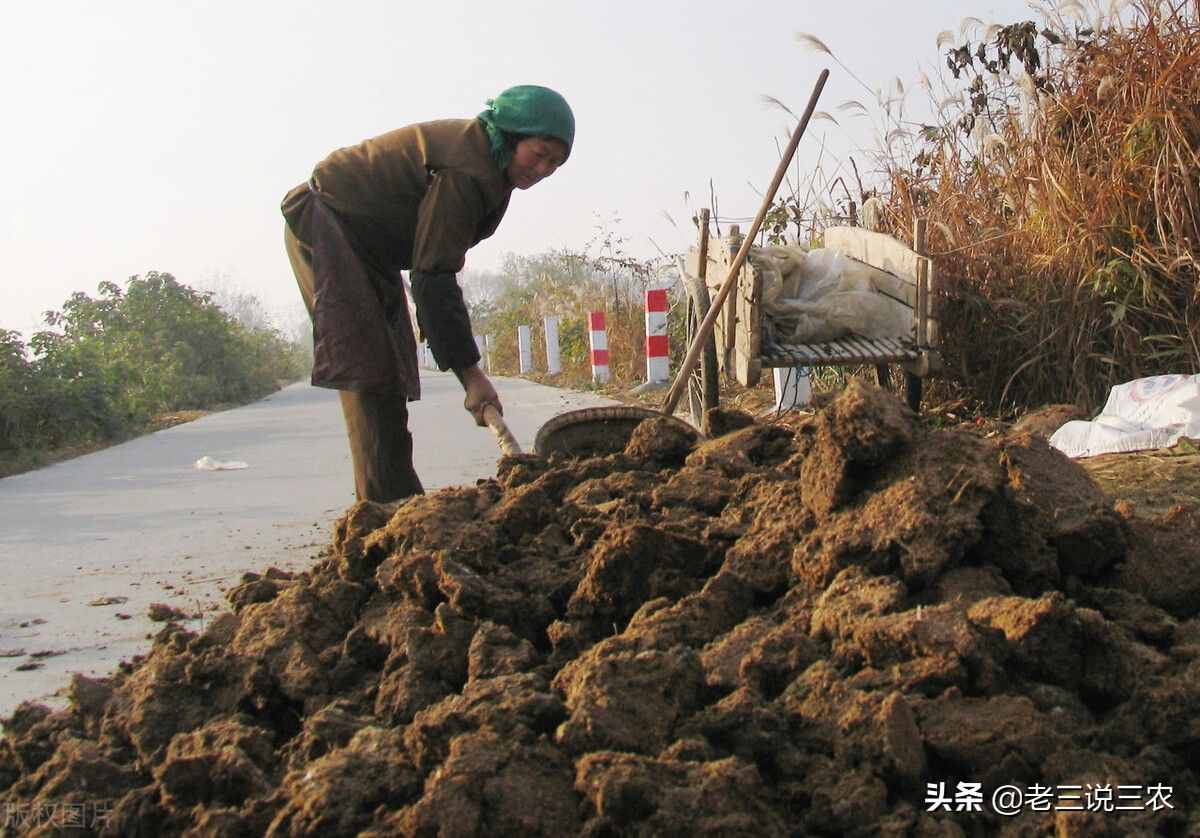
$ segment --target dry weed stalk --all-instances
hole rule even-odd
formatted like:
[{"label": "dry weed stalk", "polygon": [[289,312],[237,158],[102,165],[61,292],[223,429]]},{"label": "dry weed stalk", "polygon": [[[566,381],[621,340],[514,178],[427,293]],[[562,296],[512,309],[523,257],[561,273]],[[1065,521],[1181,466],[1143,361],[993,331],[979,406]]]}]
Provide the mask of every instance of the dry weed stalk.
[{"label": "dry weed stalk", "polygon": [[[939,303],[951,393],[1003,411],[1061,401],[1095,409],[1113,384],[1156,373],[1200,371],[1200,109],[1200,4],[1192,0],[1062,0],[1039,5],[1043,23],[989,24],[970,16],[935,39],[955,79],[941,78],[939,91],[923,71],[918,86],[928,91],[934,124],[914,126],[905,112],[905,89],[898,79],[874,93],[875,113],[856,100],[841,103],[839,113],[871,117],[877,136],[873,171],[865,187],[851,158],[857,195],[846,189],[845,164],[830,154],[837,171],[814,171],[806,195],[798,187],[772,211],[777,236],[792,226],[818,243],[822,227],[845,222],[849,200],[860,201],[860,217],[904,240],[916,217],[927,217],[943,287]],[[827,44],[801,32],[797,41],[836,60],[861,86],[871,89],[840,62]],[[828,196],[841,211],[814,199],[814,192]],[[779,100],[763,99],[787,111]]]},{"label": "dry weed stalk", "polygon": [[909,165],[890,167],[885,218],[898,234],[918,215],[929,217],[947,295],[942,306],[946,352],[958,381],[992,407],[1071,401],[1091,409],[1101,403],[1112,384],[1153,373],[1200,371],[1200,110],[1200,24],[1196,4],[1147,3],[1124,21],[1110,17],[1104,30],[1080,29],[1072,36],[1054,35],[1069,43],[1052,51],[1035,98],[1010,75],[973,115],[994,129],[964,144],[950,121],[927,133],[928,145]]}]

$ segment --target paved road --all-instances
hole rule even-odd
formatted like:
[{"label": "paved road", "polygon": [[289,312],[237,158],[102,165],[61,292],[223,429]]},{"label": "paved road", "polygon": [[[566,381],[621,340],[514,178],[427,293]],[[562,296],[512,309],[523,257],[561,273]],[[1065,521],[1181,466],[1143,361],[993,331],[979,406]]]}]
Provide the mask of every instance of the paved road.
[{"label": "paved road", "polygon": [[[198,629],[225,605],[222,593],[247,570],[303,569],[330,540],[331,524],[354,500],[349,454],[336,393],[297,383],[255,404],[203,418],[37,471],[0,480],[0,565],[4,580],[0,612],[0,716],[6,716],[24,699],[48,700],[75,673],[107,675],[121,659],[146,651],[158,626],[146,617],[151,603],[164,603],[200,617],[185,624]],[[422,400],[412,406],[411,423],[417,442],[416,466],[428,491],[492,475],[499,452],[489,431],[475,427],[461,406],[462,389],[452,375],[425,371]],[[610,402],[592,395],[540,386],[524,380],[496,378],[511,429],[526,450],[541,423],[565,410]],[[202,456],[247,462],[245,470],[200,471],[193,464]]]}]

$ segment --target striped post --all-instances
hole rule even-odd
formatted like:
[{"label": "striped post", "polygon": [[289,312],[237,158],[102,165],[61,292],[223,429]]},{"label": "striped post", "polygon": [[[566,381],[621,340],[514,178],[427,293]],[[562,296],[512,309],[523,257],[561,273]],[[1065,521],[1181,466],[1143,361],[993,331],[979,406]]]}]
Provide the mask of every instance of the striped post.
[{"label": "striped post", "polygon": [[522,325],[518,327],[518,338],[519,370],[521,374],[526,374],[531,372],[533,367],[532,360],[531,332],[529,326]]},{"label": "striped post", "polygon": [[599,384],[607,383],[610,377],[605,311],[594,311],[589,313],[590,340],[592,375],[595,382]]},{"label": "striped post", "polygon": [[483,358],[486,371],[490,374],[492,370],[490,362],[490,351],[493,341],[492,335],[485,335],[483,339],[484,341]]},{"label": "striped post", "polygon": [[561,373],[561,367],[558,326],[560,319],[556,316],[545,316],[544,321],[545,344],[547,359],[547,370],[550,375]]},{"label": "striped post", "polygon": [[669,382],[669,350],[667,332],[667,317],[668,305],[667,288],[647,290],[645,294],[646,350],[647,382]]}]

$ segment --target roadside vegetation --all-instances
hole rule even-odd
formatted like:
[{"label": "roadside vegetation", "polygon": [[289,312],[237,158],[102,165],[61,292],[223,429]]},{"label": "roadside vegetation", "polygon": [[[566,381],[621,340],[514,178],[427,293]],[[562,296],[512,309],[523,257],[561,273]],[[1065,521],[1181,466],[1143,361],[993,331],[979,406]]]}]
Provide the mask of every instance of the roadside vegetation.
[{"label": "roadside vegetation", "polygon": [[[825,147],[812,173],[792,172],[767,217],[762,240],[819,246],[823,228],[855,220],[908,242],[915,217],[928,218],[931,251],[937,260],[940,291],[936,300],[947,370],[926,389],[931,401],[969,404],[989,414],[1012,416],[1049,403],[1072,403],[1089,412],[1099,407],[1112,385],[1151,374],[1200,372],[1200,81],[1200,5],[1179,0],[1081,3],[1068,0],[1043,7],[1040,19],[1001,25],[966,17],[956,32],[931,33],[930,58],[915,87],[894,79],[881,88],[862,83],[861,99],[822,104],[809,131],[813,139],[819,126],[859,141],[865,123],[875,139],[868,150],[840,158]],[[608,231],[584,255],[559,253],[510,260],[498,274],[476,284],[472,314],[492,338],[493,369],[516,374],[516,325],[532,326],[536,367],[544,370],[542,316],[559,314],[564,371],[558,380],[576,386],[588,384],[586,310],[607,310],[613,390],[645,380],[641,290],[673,281],[671,257],[639,261],[622,252],[623,241]],[[670,322],[673,362],[683,356],[683,294],[676,283]],[[797,33],[799,46],[823,53],[857,81],[836,48],[812,34]],[[843,370],[815,370],[816,387],[844,380]],[[713,193],[714,236],[736,219],[721,214]],[[794,114],[781,99],[765,95],[767,103]]]},{"label": "roadside vegetation", "polygon": [[617,222],[601,221],[595,239],[581,252],[558,250],[530,256],[508,255],[497,272],[465,274],[462,281],[475,332],[489,337],[491,372],[504,375],[518,375],[517,327],[530,326],[535,379],[547,380],[544,317],[557,316],[562,371],[553,379],[556,384],[585,389],[594,387],[591,373],[589,311],[604,311],[606,319],[611,379],[607,390],[623,389],[646,379],[644,293],[650,288],[671,287],[668,332],[673,367],[678,365],[686,349],[684,331],[685,298],[676,280],[673,259],[666,255],[651,259],[636,259],[626,251],[627,240],[614,229]]},{"label": "roadside vegetation", "polygon": [[[852,160],[813,175],[809,190],[780,203],[775,216],[809,229],[845,218],[853,199],[866,223],[907,240],[917,216],[929,219],[930,250],[937,260],[942,291],[938,301],[947,367],[941,390],[970,398],[990,412],[1013,412],[1049,403],[1073,403],[1088,410],[1100,407],[1112,385],[1151,374],[1200,372],[1200,72],[1200,5],[1179,0],[1081,3],[1069,0],[1042,6],[1042,20],[996,25],[966,17],[958,30],[937,35],[942,67],[922,74],[917,92],[928,99],[926,122],[910,116],[909,93],[899,79],[871,95],[872,107],[851,100],[835,106],[841,120],[863,117],[874,120],[878,146],[865,181]],[[801,43],[840,62],[834,50],[812,35],[800,34]]]},{"label": "roadside vegetation", "polygon": [[[109,281],[100,284],[96,298],[77,291],[59,310],[46,313],[46,330],[36,333],[26,344],[16,331],[0,330],[0,477],[122,440],[170,422],[170,415],[190,411],[203,411],[253,400],[305,375],[310,367],[310,351],[303,340],[288,337],[262,321],[251,327],[218,305],[213,294],[188,287],[168,273],[151,272],[131,278],[123,287]],[[245,313],[261,309],[243,295],[238,298]]]}]

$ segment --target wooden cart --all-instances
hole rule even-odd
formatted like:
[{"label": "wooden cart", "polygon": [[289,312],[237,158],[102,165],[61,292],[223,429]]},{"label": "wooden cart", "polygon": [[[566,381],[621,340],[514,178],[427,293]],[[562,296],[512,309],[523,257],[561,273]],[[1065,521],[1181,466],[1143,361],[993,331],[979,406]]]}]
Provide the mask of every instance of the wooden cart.
[{"label": "wooden cart", "polygon": [[[745,387],[756,386],[764,369],[824,366],[875,366],[881,386],[890,386],[889,365],[899,365],[904,374],[907,403],[919,411],[923,379],[940,367],[938,323],[930,312],[935,276],[933,260],[926,256],[924,219],[914,225],[913,248],[890,236],[857,227],[826,228],[823,245],[876,269],[872,274],[873,290],[901,303],[912,312],[912,333],[900,339],[880,339],[854,335],[825,343],[770,344],[769,334],[762,324],[762,280],[749,258],[744,264],[700,356],[699,362],[688,383],[688,406],[696,419],[718,404],[721,375]],[[707,210],[703,212],[699,245],[690,249],[685,263],[688,300],[688,346],[730,269],[742,240],[736,225],[725,238],[708,241]]]}]

